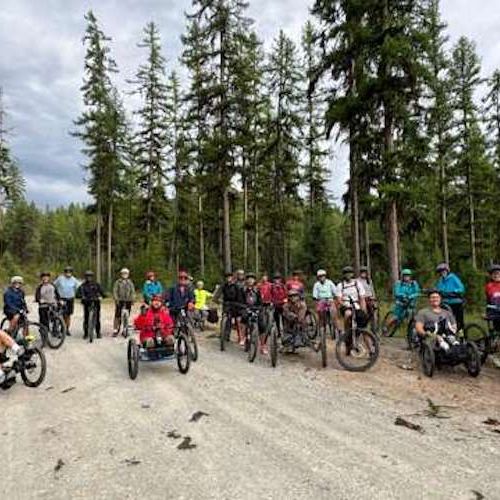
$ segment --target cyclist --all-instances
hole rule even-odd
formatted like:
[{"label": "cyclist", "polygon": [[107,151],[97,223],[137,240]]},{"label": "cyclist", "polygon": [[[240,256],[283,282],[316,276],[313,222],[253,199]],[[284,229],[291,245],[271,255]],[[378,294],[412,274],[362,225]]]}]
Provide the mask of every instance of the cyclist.
[{"label": "cyclist", "polygon": [[57,289],[62,302],[64,303],[63,317],[66,325],[66,335],[70,336],[71,317],[74,312],[74,302],[80,283],[73,275],[73,269],[70,265],[64,269],[64,273],[57,277],[54,283]]},{"label": "cyclist", "polygon": [[429,306],[419,311],[416,316],[416,320],[415,329],[421,337],[425,337],[429,331],[436,331],[437,335],[436,341],[436,345],[443,349],[448,350],[450,345],[459,344],[456,337],[457,327],[457,323],[453,313],[446,309],[442,308],[442,299],[440,291],[435,289],[428,292]]},{"label": "cyclist", "polygon": [[370,318],[374,318],[376,311],[378,307],[374,284],[371,278],[369,270],[367,266],[361,266],[359,275],[358,280],[364,288],[366,296],[365,297],[366,305],[367,309],[367,313]]},{"label": "cyclist", "polygon": [[285,285],[283,281],[282,275],[278,272],[276,272],[273,277],[273,281],[271,289],[271,300],[274,307],[274,318],[276,326],[278,330],[278,335],[280,336],[282,332],[282,326],[283,308],[287,300],[287,290]]},{"label": "cyclist", "polygon": [[214,295],[214,300],[218,301],[220,297],[222,297],[223,305],[223,309],[225,313],[235,320],[238,338],[238,342],[240,345],[244,345],[245,340],[243,335],[241,333],[241,320],[242,314],[246,300],[243,288],[237,285],[235,277],[230,271],[225,274],[225,283],[220,287],[219,287]]},{"label": "cyclist", "polygon": [[343,277],[337,288],[340,299],[340,314],[344,319],[344,323],[342,331],[346,331],[350,329],[352,322],[352,317],[355,312],[358,316],[361,311],[366,316],[366,300],[365,302],[366,293],[361,282],[355,278],[354,269],[350,266],[345,266],[342,271]]},{"label": "cyclist", "polygon": [[500,264],[494,264],[489,268],[490,279],[485,286],[486,301],[487,305],[492,307],[487,308],[487,315],[488,319],[492,320],[495,331],[500,331]]},{"label": "cyclist", "polygon": [[261,277],[261,279],[258,285],[258,288],[260,292],[264,309],[264,318],[266,325],[266,330],[268,329],[269,325],[272,320],[271,314],[272,296],[272,284],[269,280],[269,277],[267,273],[264,273]]},{"label": "cyclist", "polygon": [[[290,345],[295,341],[294,334],[297,327],[301,328],[304,327],[307,310],[307,307],[305,303],[301,298],[299,290],[295,289],[288,290],[288,299],[283,308],[284,330],[282,343],[285,345]],[[298,344],[294,347],[300,347]]]},{"label": "cyclist", "polygon": [[287,280],[286,285],[287,292],[291,290],[297,290],[299,293],[301,299],[304,300],[305,296],[305,289],[303,281],[301,280],[301,276],[302,272],[299,270],[294,270],[291,277]]},{"label": "cyclist", "polygon": [[22,276],[13,276],[9,287],[4,291],[4,314],[8,319],[10,324],[8,333],[12,333],[16,331],[20,316],[23,311],[27,312],[27,307],[25,299],[25,294],[22,288],[24,283]]},{"label": "cyclist", "polygon": [[246,272],[242,269],[238,269],[235,273],[235,284],[242,289],[244,289],[246,284],[245,273]]},{"label": "cyclist", "polygon": [[60,301],[60,296],[54,284],[50,282],[50,272],[45,271],[40,274],[41,282],[36,289],[35,294],[35,300],[39,305],[39,322],[47,328],[49,328],[49,306],[56,306]]},{"label": "cyclist", "polygon": [[156,274],[154,271],[148,271],[146,274],[146,280],[143,286],[142,291],[144,302],[149,305],[153,295],[162,295],[164,291],[161,282],[157,281]]},{"label": "cyclist", "polygon": [[420,294],[420,287],[417,281],[413,277],[413,272],[409,269],[403,269],[401,272],[401,279],[394,284],[393,291],[393,296],[395,301],[392,309],[393,317],[387,327],[390,328],[397,322],[401,323],[407,316],[410,310],[415,308],[417,299]]},{"label": "cyclist", "polygon": [[316,310],[318,315],[322,312],[328,310],[330,311],[332,322],[337,324],[337,310],[335,300],[341,299],[341,294],[333,282],[329,279],[327,279],[327,274],[325,270],[321,269],[317,271],[317,280],[313,288],[313,298],[316,303]]},{"label": "cyclist", "polygon": [[171,348],[172,352],[174,347],[174,322],[163,302],[163,295],[155,295],[151,297],[151,306],[135,318],[134,323],[135,328],[139,330],[140,342],[145,348],[155,346],[155,338],[159,332],[166,346]]},{"label": "cyclist", "polygon": [[9,359],[5,362],[0,365],[0,385],[5,381],[6,377],[5,369],[9,370],[23,353],[24,352],[23,347],[19,346],[11,336],[6,332],[0,330],[0,354],[2,354],[8,349],[10,350]]},{"label": "cyclist", "polygon": [[[263,305],[262,297],[259,289],[256,283],[256,277],[255,273],[249,272],[246,275],[246,283],[244,291],[245,295],[245,305],[249,307],[255,306],[258,307]],[[261,354],[267,355],[268,353],[266,342],[267,341],[265,333],[266,330],[262,310],[260,310],[258,318],[259,340],[260,350]],[[244,314],[243,321],[245,324],[246,319]]]},{"label": "cyclist", "polygon": [[101,308],[100,299],[106,297],[105,293],[101,285],[94,280],[94,273],[91,271],[86,271],[84,275],[84,281],[77,290],[77,297],[81,299],[84,310],[84,323],[83,321],[84,334],[83,338],[86,339],[88,336],[88,323],[91,306],[94,305],[95,309],[96,319],[95,329],[97,338],[101,338],[101,329],[100,314]]},{"label": "cyclist", "polygon": [[134,300],[135,290],[134,282],[130,278],[130,270],[124,267],[120,272],[120,277],[115,281],[113,289],[113,296],[115,303],[115,310],[114,321],[113,338],[118,335],[121,323],[122,313],[124,309],[130,314]]},{"label": "cyclist", "polygon": [[207,303],[213,296],[213,294],[204,288],[204,282],[200,280],[196,284],[196,288],[194,291],[195,303],[194,307],[195,309],[195,313],[198,319],[203,322],[208,316],[208,308]]},{"label": "cyclist", "polygon": [[181,309],[186,308],[191,312],[194,308],[195,298],[194,293],[190,285],[188,272],[180,270],[178,274],[178,278],[177,283],[168,290],[165,297],[165,302],[168,303],[170,314],[175,321]]},{"label": "cyclist", "polygon": [[450,308],[456,319],[458,330],[462,330],[464,325],[464,302],[465,286],[458,276],[450,271],[450,266],[446,263],[441,263],[436,267],[436,271],[440,276],[435,286],[442,296],[442,302]]}]

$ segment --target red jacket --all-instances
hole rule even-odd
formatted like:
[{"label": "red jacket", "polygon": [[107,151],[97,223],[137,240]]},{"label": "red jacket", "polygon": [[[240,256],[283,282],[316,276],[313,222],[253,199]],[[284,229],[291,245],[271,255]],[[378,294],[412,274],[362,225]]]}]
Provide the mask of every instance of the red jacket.
[{"label": "red jacket", "polygon": [[287,291],[294,290],[298,291],[302,299],[303,297],[304,299],[304,293],[305,289],[304,284],[300,280],[292,278],[289,278],[286,283],[286,287]]},{"label": "red jacket", "polygon": [[491,281],[486,284],[485,289],[487,303],[491,305],[500,305],[500,282]]},{"label": "red jacket", "polygon": [[273,283],[271,290],[271,297],[273,305],[278,307],[282,307],[287,301],[287,289],[283,283]]},{"label": "red jacket", "polygon": [[141,342],[149,338],[154,338],[157,330],[159,329],[162,337],[173,335],[174,323],[172,318],[166,308],[163,308],[158,311],[154,311],[150,307],[145,314],[142,314],[136,317],[134,321],[135,328],[139,330]]},{"label": "red jacket", "polygon": [[259,283],[258,288],[260,292],[262,301],[265,304],[270,304],[272,301],[272,283],[268,281]]}]

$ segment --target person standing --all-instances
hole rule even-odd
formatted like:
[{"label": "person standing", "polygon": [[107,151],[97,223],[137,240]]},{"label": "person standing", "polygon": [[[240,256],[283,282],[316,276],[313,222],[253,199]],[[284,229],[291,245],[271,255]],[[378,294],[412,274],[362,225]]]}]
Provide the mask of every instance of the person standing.
[{"label": "person standing", "polygon": [[63,316],[66,327],[66,335],[70,336],[71,317],[74,312],[74,302],[80,283],[73,275],[73,269],[71,266],[67,266],[62,274],[55,280],[54,284],[61,300],[64,304]]},{"label": "person standing", "polygon": [[85,279],[81,286],[78,288],[77,297],[81,298],[84,309],[84,321],[83,325],[84,333],[83,337],[85,340],[88,336],[88,324],[90,313],[91,306],[95,307],[95,330],[97,338],[101,338],[101,323],[100,319],[101,307],[100,299],[106,297],[105,293],[101,285],[95,281],[93,271],[86,271],[84,275]]},{"label": "person standing", "polygon": [[35,294],[35,300],[39,306],[39,322],[48,329],[50,328],[49,321],[49,306],[56,306],[60,300],[59,294],[56,287],[50,280],[51,277],[50,272],[42,272],[40,275],[41,282],[36,289]]},{"label": "person standing", "polygon": [[463,283],[456,274],[451,272],[449,265],[446,263],[441,263],[436,267],[436,271],[440,276],[436,284],[436,289],[441,293],[442,299],[442,303],[448,306],[451,310],[456,320],[459,331],[463,329],[464,323],[464,301],[465,287]]},{"label": "person standing", "polygon": [[124,267],[120,272],[120,277],[115,282],[113,289],[113,296],[115,303],[115,309],[114,324],[113,337],[117,336],[119,332],[122,318],[122,313],[124,309],[130,314],[133,302],[134,302],[135,288],[133,281],[130,278],[130,270]]}]

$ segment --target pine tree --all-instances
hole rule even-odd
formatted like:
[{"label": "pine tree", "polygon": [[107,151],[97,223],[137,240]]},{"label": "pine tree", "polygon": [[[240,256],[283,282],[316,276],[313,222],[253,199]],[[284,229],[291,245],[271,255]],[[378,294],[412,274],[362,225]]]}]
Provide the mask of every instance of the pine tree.
[{"label": "pine tree", "polygon": [[167,115],[168,111],[166,72],[165,67],[166,61],[162,54],[160,36],[156,25],[152,21],[144,29],[144,38],[137,46],[147,51],[147,59],[145,63],[141,64],[132,83],[136,88],[134,93],[139,94],[142,99],[142,105],[136,112],[139,118],[139,129],[136,136],[136,149],[139,161],[140,169],[139,183],[142,191],[143,210],[141,214],[141,221],[147,234],[146,245],[150,244],[153,229],[160,230],[166,215],[166,197],[165,188],[167,177],[167,146],[170,140]]}]

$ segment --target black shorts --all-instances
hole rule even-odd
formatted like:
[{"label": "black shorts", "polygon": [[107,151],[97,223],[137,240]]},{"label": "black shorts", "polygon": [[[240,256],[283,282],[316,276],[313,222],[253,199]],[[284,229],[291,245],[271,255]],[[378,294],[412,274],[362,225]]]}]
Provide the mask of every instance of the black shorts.
[{"label": "black shorts", "polygon": [[130,314],[132,306],[132,302],[130,301],[120,301],[116,303],[115,308],[115,317],[116,319],[120,319],[122,314],[123,309],[127,309]]},{"label": "black shorts", "polygon": [[74,311],[74,299],[60,299],[63,301],[64,305],[63,316],[67,317],[73,315]]},{"label": "black shorts", "polygon": [[14,311],[10,309],[4,309],[4,313],[8,320],[10,321],[14,318],[13,317],[21,313],[18,312],[20,311]]}]

